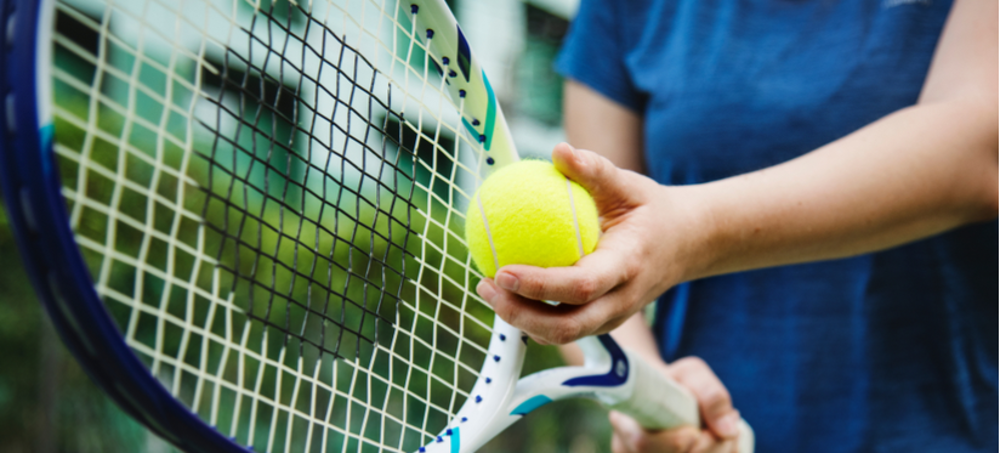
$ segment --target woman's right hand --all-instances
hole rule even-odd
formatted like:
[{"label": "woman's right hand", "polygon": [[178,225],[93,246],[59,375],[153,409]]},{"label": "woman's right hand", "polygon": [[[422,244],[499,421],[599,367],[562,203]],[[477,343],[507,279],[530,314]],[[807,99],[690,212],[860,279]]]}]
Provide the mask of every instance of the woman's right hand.
[{"label": "woman's right hand", "polygon": [[698,357],[687,357],[678,360],[669,365],[663,364],[660,368],[662,372],[692,393],[698,402],[700,413],[705,425],[704,427],[687,426],[669,430],[649,431],[642,427],[632,418],[618,412],[611,412],[609,418],[613,428],[612,451],[616,453],[737,453],[740,421],[740,414],[733,406],[728,390],[705,362]]}]

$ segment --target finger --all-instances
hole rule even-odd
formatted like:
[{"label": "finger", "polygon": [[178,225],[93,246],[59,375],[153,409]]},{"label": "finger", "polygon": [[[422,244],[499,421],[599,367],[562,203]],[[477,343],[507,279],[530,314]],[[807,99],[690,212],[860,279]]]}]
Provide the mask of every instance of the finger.
[{"label": "finger", "polygon": [[601,248],[585,256],[572,266],[545,268],[521,265],[509,265],[501,268],[495,277],[496,284],[500,287],[529,299],[555,301],[577,305],[588,303],[604,295],[627,280],[629,267],[624,264],[624,254],[615,249]]},{"label": "finger", "polygon": [[554,306],[535,300],[531,300],[499,287],[490,279],[483,279],[477,287],[477,291],[483,298],[503,320],[520,329],[541,344],[565,344],[585,336],[608,331],[620,324],[628,317],[621,311],[622,295],[617,291],[584,305],[573,305],[563,304]]},{"label": "finger", "polygon": [[595,251],[585,256],[572,266],[564,267],[545,268],[517,265],[509,265],[501,268],[496,277],[496,283],[501,287],[530,299],[541,300],[549,300],[578,305],[592,301],[604,295],[632,278],[640,268],[645,256],[642,252],[643,245],[636,239],[636,235],[629,231],[610,231],[601,238]]},{"label": "finger", "polygon": [[627,449],[624,443],[619,436],[613,434],[611,448],[613,453],[633,453]]},{"label": "finger", "polygon": [[613,432],[613,440],[618,442],[620,448],[612,448],[617,453],[620,451],[630,453],[637,453],[639,450],[635,447],[640,447],[643,439],[639,438],[644,436],[641,426],[628,416],[616,411],[609,411],[609,419]]},{"label": "finger", "polygon": [[686,357],[673,362],[670,366],[671,376],[679,383],[690,390],[694,394],[706,425],[718,436],[725,439],[731,439],[738,435],[739,413],[733,408],[730,394],[721,381],[704,361],[696,357]]},{"label": "finger", "polygon": [[493,309],[498,316],[511,325],[520,329],[539,344],[564,344],[583,336],[582,331],[569,312],[579,306],[567,305],[553,306],[540,301],[527,299],[517,294],[505,290],[499,287],[491,279],[483,279],[477,286],[477,292]]},{"label": "finger", "polygon": [[595,199],[599,208],[610,202],[615,205],[622,200],[629,200],[636,195],[634,190],[629,190],[629,186],[624,177],[625,173],[617,167],[609,160],[593,152],[581,149],[576,149],[566,143],[561,143],[554,148],[552,155],[553,163],[559,171],[585,188]]},{"label": "finger", "polygon": [[[711,446],[711,435],[705,436],[696,426],[685,426],[669,430],[651,431],[644,429],[633,419],[624,414],[613,411],[609,415],[615,438],[619,438],[624,450],[631,453],[676,452],[707,451]],[[702,447],[696,450],[696,446]]]}]

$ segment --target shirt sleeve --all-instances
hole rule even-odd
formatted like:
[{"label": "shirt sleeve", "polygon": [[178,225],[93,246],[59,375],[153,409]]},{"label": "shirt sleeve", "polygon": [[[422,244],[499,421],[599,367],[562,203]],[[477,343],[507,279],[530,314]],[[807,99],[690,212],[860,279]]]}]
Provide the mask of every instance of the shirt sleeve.
[{"label": "shirt sleeve", "polygon": [[634,111],[643,111],[645,97],[633,86],[625,61],[627,50],[623,39],[625,30],[621,18],[619,0],[582,0],[577,16],[572,21],[570,28],[555,62],[555,70],[565,77],[582,83],[614,101]]}]

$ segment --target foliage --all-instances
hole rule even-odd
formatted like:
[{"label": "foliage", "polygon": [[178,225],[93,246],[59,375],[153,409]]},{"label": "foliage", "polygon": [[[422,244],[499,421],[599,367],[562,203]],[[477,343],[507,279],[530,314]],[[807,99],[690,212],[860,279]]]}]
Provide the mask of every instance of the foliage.
[{"label": "foliage", "polygon": [[[229,389],[201,385],[189,369],[219,369],[218,376],[238,387],[255,380],[264,395],[302,411],[330,395],[305,393],[293,402],[281,398],[294,392],[294,380],[279,381],[274,362],[294,369],[298,359],[320,368],[320,380],[328,382],[351,368],[331,363],[370,362],[380,347],[432,369],[412,376],[388,372],[389,361],[374,361],[374,373],[418,394],[429,389],[429,403],[453,412],[461,405],[444,384],[456,382],[469,389],[484,356],[473,348],[460,349],[464,338],[485,345],[491,311],[469,297],[478,279],[460,240],[463,223],[448,206],[460,202],[455,180],[441,182],[439,175],[455,175],[457,140],[417,130],[399,116],[385,111],[383,145],[374,147],[363,141],[333,146],[333,135],[317,138],[308,122],[324,118],[301,90],[252,67],[236,68],[214,60],[218,73],[199,72],[193,61],[172,61],[147,42],[147,54],[138,56],[109,40],[102,74],[91,60],[56,45],[55,117],[58,164],[72,225],[104,303],[138,357],[175,396],[208,420],[218,411],[217,426],[244,441],[268,438],[270,423],[252,427],[240,396]],[[0,277],[0,427],[0,452],[168,451],[172,449],[125,415],[93,385],[55,339],[16,256],[16,245],[4,213],[0,213],[0,256],[6,263]],[[607,448],[608,427],[602,410],[586,400],[547,404],[489,444],[483,451],[596,451]],[[400,398],[377,380],[364,390],[338,384],[337,389],[365,401],[386,401],[385,410],[418,425],[443,426],[448,418],[411,402],[404,416]],[[257,343],[248,347],[271,363],[227,361],[222,339],[239,338],[245,333]],[[447,353],[430,367],[431,348],[389,342],[395,323],[408,327],[412,335]],[[557,349],[531,345],[525,373],[560,365]],[[86,28],[60,14],[56,28],[79,38],[78,47],[97,52],[96,36],[75,32]],[[335,408],[334,422],[355,427],[360,420]],[[200,77],[202,93],[193,93],[189,82]],[[216,316],[221,300],[236,307]],[[274,408],[261,407],[257,415],[267,420]],[[419,137],[434,136],[440,147],[429,146]],[[419,437],[403,443],[415,450]],[[289,12],[289,22],[303,20]],[[280,431],[274,445],[284,445]],[[456,307],[478,320],[471,322]]]}]

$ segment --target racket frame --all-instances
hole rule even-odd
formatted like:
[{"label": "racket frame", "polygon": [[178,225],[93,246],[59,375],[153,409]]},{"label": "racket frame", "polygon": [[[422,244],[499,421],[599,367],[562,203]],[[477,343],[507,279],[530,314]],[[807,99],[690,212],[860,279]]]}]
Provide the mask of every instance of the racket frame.
[{"label": "racket frame", "polygon": [[4,38],[3,55],[0,65],[0,92],[4,104],[0,116],[3,132],[0,141],[0,179],[9,217],[25,268],[43,306],[63,342],[92,380],[126,412],[163,438],[185,451],[226,452],[251,452],[251,448],[241,446],[208,424],[172,396],[130,349],[93,286],[93,281],[71,231],[54,150],[53,122],[50,109],[52,96],[50,71],[55,14],[55,0],[0,0],[0,37]]}]

